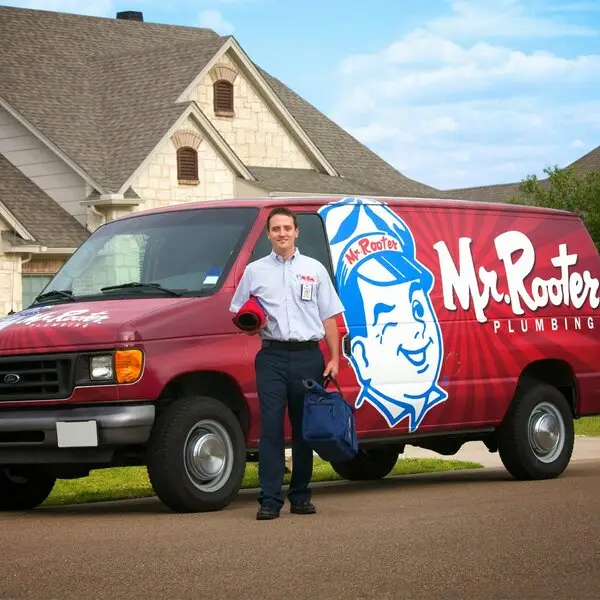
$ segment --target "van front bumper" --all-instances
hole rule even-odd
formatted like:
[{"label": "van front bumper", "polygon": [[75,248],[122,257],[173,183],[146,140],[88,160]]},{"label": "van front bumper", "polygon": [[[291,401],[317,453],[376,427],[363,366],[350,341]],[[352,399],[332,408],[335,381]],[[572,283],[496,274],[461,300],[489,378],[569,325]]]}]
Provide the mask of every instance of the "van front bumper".
[{"label": "van front bumper", "polygon": [[85,462],[96,457],[101,461],[110,455],[115,448],[143,444],[148,441],[155,417],[155,407],[151,404],[136,404],[132,405],[93,406],[44,409],[28,409],[0,411],[0,464],[75,462]]}]

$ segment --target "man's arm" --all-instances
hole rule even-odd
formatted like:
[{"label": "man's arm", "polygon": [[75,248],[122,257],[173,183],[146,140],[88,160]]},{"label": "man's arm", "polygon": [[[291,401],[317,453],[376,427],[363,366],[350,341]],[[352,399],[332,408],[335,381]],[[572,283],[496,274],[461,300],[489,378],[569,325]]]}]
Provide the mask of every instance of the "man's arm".
[{"label": "man's arm", "polygon": [[251,293],[251,274],[250,265],[248,265],[245,270],[232,298],[229,309],[230,312],[237,313],[244,304],[249,300]]},{"label": "man's arm", "polygon": [[336,378],[339,370],[339,335],[335,316],[325,320],[323,323],[325,331],[325,338],[330,354],[330,359],[324,372],[325,377],[329,375]]},{"label": "man's arm", "polygon": [[339,358],[340,354],[339,347],[340,343],[338,330],[336,320],[336,316],[344,312],[344,307],[337,293],[329,275],[326,269],[322,266],[322,271],[320,279],[317,300],[320,314],[325,330],[325,338],[330,354],[330,359],[324,372],[325,377],[329,375],[336,378],[339,370]]}]

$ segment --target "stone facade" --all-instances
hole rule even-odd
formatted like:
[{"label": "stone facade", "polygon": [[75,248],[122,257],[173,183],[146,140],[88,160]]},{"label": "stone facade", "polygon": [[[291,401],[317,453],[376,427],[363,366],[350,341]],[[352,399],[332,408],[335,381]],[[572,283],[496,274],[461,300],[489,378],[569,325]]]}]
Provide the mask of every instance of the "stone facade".
[{"label": "stone facade", "polygon": [[[310,169],[312,166],[298,145],[285,129],[277,118],[262,99],[255,86],[244,77],[232,59],[226,53],[218,63],[190,95],[189,99],[197,102],[201,109],[240,158],[246,165],[280,168],[291,168]],[[217,77],[224,77],[233,83],[234,97],[234,111],[232,116],[215,114],[213,99],[213,84]]]},{"label": "stone facade", "polygon": [[[165,140],[133,182],[132,187],[143,200],[134,210],[143,210],[162,207],[181,203],[207,200],[233,198],[235,188],[235,175],[211,145],[204,137],[191,117],[179,128],[170,139]],[[177,169],[177,148],[188,143],[198,151],[198,171],[199,179],[197,183],[179,183]]]}]

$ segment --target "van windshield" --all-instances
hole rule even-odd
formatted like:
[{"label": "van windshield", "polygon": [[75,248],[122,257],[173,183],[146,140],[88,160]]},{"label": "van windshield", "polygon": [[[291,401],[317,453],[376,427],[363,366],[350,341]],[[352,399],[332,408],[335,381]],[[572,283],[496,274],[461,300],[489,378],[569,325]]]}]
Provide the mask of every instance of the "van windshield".
[{"label": "van windshield", "polygon": [[237,208],[207,208],[143,215],[109,223],[96,230],[72,256],[38,297],[37,302],[67,302],[81,298],[148,295],[161,296],[165,295],[188,296],[208,295],[214,292],[226,276],[240,248],[256,217],[257,209],[250,207]]}]

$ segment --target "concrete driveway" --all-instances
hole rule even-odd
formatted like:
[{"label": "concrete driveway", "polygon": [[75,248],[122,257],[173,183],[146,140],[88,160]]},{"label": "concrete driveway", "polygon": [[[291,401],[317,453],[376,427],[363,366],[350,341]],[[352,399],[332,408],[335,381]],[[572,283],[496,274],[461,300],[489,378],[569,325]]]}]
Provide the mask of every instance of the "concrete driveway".
[{"label": "concrete driveway", "polygon": [[245,492],[225,511],[209,514],[181,515],[170,513],[155,499],[83,506],[41,509],[29,514],[0,514],[0,599],[110,599],[133,598],[204,599],[393,599],[543,599],[600,598],[600,459],[577,458],[559,480],[517,483],[503,469],[492,467],[476,471],[391,478],[375,484],[338,483],[315,486],[314,498],[320,512],[312,517],[284,514],[276,521],[256,522],[256,492]]}]

